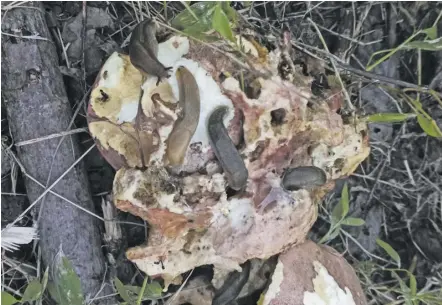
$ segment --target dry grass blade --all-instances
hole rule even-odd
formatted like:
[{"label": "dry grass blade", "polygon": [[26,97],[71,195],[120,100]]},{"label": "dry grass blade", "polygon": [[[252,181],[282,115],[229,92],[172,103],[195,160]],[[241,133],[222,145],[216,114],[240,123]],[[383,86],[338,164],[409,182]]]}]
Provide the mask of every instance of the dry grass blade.
[{"label": "dry grass blade", "polygon": [[42,137],[34,139],[23,141],[22,141],[15,143],[15,147],[23,146],[36,143],[47,140],[55,138],[62,137],[83,132],[88,132],[88,128],[78,128],[67,131],[53,134],[52,134]]}]

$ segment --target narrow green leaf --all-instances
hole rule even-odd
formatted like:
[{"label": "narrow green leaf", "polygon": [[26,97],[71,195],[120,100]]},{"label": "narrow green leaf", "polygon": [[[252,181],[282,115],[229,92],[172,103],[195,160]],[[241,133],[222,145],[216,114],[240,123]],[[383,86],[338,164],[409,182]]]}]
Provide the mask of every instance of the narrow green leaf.
[{"label": "narrow green leaf", "polygon": [[345,217],[348,213],[349,209],[349,200],[348,187],[347,183],[345,183],[341,193],[340,205],[342,206],[342,210],[341,219]]},{"label": "narrow green leaf", "polygon": [[410,292],[412,297],[415,297],[417,292],[417,283],[416,279],[414,275],[410,273],[409,276],[410,274]]},{"label": "narrow green leaf", "polygon": [[403,47],[410,49],[418,49],[430,51],[437,51],[442,50],[442,37],[433,40],[421,41],[413,41],[408,43]]},{"label": "narrow green leaf", "polygon": [[213,17],[212,27],[222,36],[226,39],[235,42],[235,41],[232,30],[230,26],[229,20],[221,8],[221,5],[218,5],[215,10]]},{"label": "narrow green leaf", "polygon": [[115,287],[118,293],[123,300],[129,303],[132,301],[132,300],[129,295],[127,290],[122,282],[116,277],[115,276],[114,283]]},{"label": "narrow green leaf", "polygon": [[1,304],[4,305],[11,305],[15,304],[20,301],[18,300],[13,296],[7,292],[3,291],[1,293]]},{"label": "narrow green leaf", "polygon": [[399,254],[387,243],[383,241],[380,239],[376,239],[376,243],[387,252],[388,255],[396,262],[399,267],[401,263]]},{"label": "narrow green leaf", "polygon": [[238,14],[236,10],[230,6],[230,1],[222,1],[221,3],[223,11],[224,11],[230,21],[233,22],[234,25],[236,25],[239,18],[238,19]]},{"label": "narrow green leaf", "polygon": [[429,119],[425,116],[421,114],[418,114],[417,117],[418,122],[420,126],[424,131],[427,134],[433,137],[438,137],[436,138],[442,137],[442,132],[435,121],[433,119]]},{"label": "narrow green leaf", "polygon": [[438,27],[434,26],[433,27],[425,29],[424,29],[421,31],[427,35],[429,39],[433,40],[437,38],[438,33],[437,32],[437,28]]},{"label": "narrow green leaf", "polygon": [[47,267],[45,271],[41,282],[42,286],[42,290],[45,291],[46,287],[47,287],[49,271],[49,267]]},{"label": "narrow green leaf", "polygon": [[341,202],[338,202],[335,206],[332,211],[331,218],[331,225],[332,227],[336,225],[342,218],[342,207]]},{"label": "narrow green leaf", "polygon": [[42,285],[38,279],[35,279],[28,283],[28,284],[23,295],[21,302],[25,302],[34,301],[40,298],[43,293]]},{"label": "narrow green leaf", "polygon": [[409,288],[399,275],[396,272],[392,271],[391,270],[392,277],[394,277],[398,282],[400,286],[401,290],[403,294],[408,294],[409,290]]},{"label": "narrow green leaf", "polygon": [[367,116],[367,121],[370,122],[379,122],[383,123],[384,122],[386,123],[401,122],[409,118],[414,117],[415,117],[415,114],[409,113],[379,113]]},{"label": "narrow green leaf", "polygon": [[321,244],[322,244],[330,240],[332,240],[338,236],[340,232],[341,226],[339,225],[336,227],[331,227],[329,231],[323,236],[319,242]]},{"label": "narrow green leaf", "polygon": [[343,220],[341,223],[342,225],[355,226],[361,226],[365,224],[365,221],[363,219],[359,218],[348,217],[344,219]]}]

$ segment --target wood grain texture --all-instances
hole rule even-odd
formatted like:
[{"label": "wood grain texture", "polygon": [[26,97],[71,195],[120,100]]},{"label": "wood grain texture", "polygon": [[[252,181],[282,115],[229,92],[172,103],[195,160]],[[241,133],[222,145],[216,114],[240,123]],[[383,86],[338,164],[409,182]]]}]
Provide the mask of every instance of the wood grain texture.
[{"label": "wood grain texture", "polygon": [[[62,77],[58,67],[58,58],[56,50],[45,21],[44,10],[40,3],[28,2],[25,8],[15,8],[4,14],[2,20],[2,32],[26,36],[37,35],[45,39],[23,39],[2,34],[2,63],[1,67],[2,79],[2,97],[4,101],[13,138],[16,142],[33,139],[66,130],[72,117],[72,111],[66,93]],[[73,264],[80,278],[85,296],[95,297],[101,286],[105,272],[105,261],[100,238],[100,223],[93,217],[54,195],[48,193],[45,197],[38,224],[41,250],[44,265],[51,267],[55,256],[61,248]],[[28,173],[42,183],[45,184],[52,166],[50,185],[69,168],[81,154],[76,136],[72,135],[66,137],[55,154],[60,138],[52,139],[16,148],[18,156]],[[55,192],[93,212],[94,208],[83,164],[79,163],[53,188]],[[36,200],[43,191],[42,187],[27,178],[26,187],[30,202]],[[113,304],[116,300],[106,299],[93,304]],[[39,213],[41,200],[33,212]],[[105,288],[100,295],[108,294],[109,290]]]}]

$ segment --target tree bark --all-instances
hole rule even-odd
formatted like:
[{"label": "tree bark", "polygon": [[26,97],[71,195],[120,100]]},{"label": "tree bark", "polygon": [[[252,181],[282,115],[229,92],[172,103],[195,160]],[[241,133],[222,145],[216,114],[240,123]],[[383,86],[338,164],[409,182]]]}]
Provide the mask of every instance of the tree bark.
[{"label": "tree bark", "polygon": [[[16,142],[33,139],[66,130],[72,117],[72,112],[58,65],[58,59],[55,45],[52,41],[45,19],[45,12],[40,3],[27,2],[25,8],[15,8],[4,13],[2,20],[2,32],[9,35],[2,35],[2,97],[5,103],[12,135]],[[44,198],[38,225],[41,251],[44,265],[51,267],[55,257],[61,248],[73,265],[80,278],[84,295],[94,298],[99,291],[105,275],[105,258],[101,248],[100,229],[98,220],[49,192]],[[53,139],[18,147],[16,153],[29,174],[45,185],[52,166],[50,185],[68,169],[80,156],[78,139],[74,136],[67,136],[55,153],[61,138]],[[94,208],[83,164],[80,162],[54,186],[52,190],[88,210],[94,212]],[[26,183],[27,192],[30,202],[34,202],[45,189],[27,178]],[[105,299],[93,304],[107,304],[116,303],[114,299]],[[39,36],[43,39],[14,37],[10,35]],[[33,211],[39,213],[42,199]],[[101,291],[108,295],[110,286]]]}]

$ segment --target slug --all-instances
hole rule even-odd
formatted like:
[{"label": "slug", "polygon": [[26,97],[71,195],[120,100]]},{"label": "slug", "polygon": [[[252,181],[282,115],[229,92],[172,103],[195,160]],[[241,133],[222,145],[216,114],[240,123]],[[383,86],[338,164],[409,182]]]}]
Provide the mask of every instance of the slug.
[{"label": "slug", "polygon": [[228,109],[226,106],[221,106],[214,110],[209,117],[207,126],[209,139],[210,144],[226,176],[229,187],[235,190],[240,190],[246,185],[248,177],[248,172],[245,166],[244,162],[234,144],[229,136],[226,128],[223,123],[223,119]]},{"label": "slug", "polygon": [[156,30],[156,25],[150,18],[139,23],[133,30],[129,45],[129,55],[132,65],[142,72],[151,75],[158,77],[157,86],[162,78],[169,78],[169,71],[172,67],[166,67],[157,59],[158,49],[158,43],[155,36]]},{"label": "slug", "polygon": [[230,274],[226,280],[224,284],[216,293],[212,301],[212,305],[229,305],[234,304],[235,300],[248,280],[250,274],[251,264],[249,260],[243,264],[241,273],[236,271]]},{"label": "slug", "polygon": [[200,98],[199,89],[195,79],[188,69],[180,65],[176,72],[179,90],[179,106],[182,111],[181,116],[176,121],[167,141],[166,156],[170,165],[181,165],[184,159],[191,139],[196,130],[198,124],[200,113]]},{"label": "slug", "polygon": [[302,167],[292,168],[286,170],[283,177],[282,182],[283,188],[290,191],[294,191],[300,189],[310,188],[316,186],[320,186],[325,184],[327,179],[325,172],[321,169],[317,167],[313,166],[306,166]]}]

